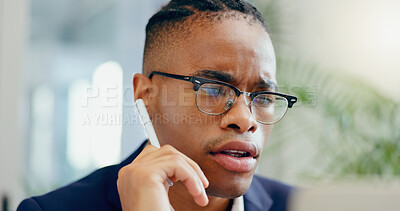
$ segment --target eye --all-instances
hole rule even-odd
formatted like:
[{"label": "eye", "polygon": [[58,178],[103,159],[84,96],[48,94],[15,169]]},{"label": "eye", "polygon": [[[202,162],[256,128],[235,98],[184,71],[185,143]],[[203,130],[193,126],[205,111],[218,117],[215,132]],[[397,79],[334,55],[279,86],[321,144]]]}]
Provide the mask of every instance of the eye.
[{"label": "eye", "polygon": [[275,103],[275,97],[270,95],[261,94],[254,98],[253,103],[254,105],[266,107],[271,105]]},{"label": "eye", "polygon": [[221,94],[221,89],[219,88],[206,88],[207,95],[215,97]]},{"label": "eye", "polygon": [[201,91],[201,94],[208,97],[217,97],[224,96],[226,91],[226,90],[221,87],[222,86],[206,84],[202,86],[201,86],[199,91]]}]

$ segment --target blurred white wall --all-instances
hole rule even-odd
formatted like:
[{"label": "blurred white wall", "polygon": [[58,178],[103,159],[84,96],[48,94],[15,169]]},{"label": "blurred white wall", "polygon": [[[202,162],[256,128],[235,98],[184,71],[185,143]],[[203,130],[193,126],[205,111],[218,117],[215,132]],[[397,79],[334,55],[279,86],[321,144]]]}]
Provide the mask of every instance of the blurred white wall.
[{"label": "blurred white wall", "polygon": [[21,185],[22,160],[25,149],[22,144],[22,140],[25,136],[23,116],[24,112],[21,105],[25,103],[21,97],[24,93],[22,87],[24,50],[27,31],[27,4],[25,0],[0,0],[0,197],[7,195],[10,201],[9,205],[9,210],[15,210],[16,206],[22,195]]},{"label": "blurred white wall", "polygon": [[293,54],[309,61],[314,61],[325,69],[359,78],[363,81],[376,87],[378,91],[383,93],[387,96],[400,100],[400,62],[398,58],[400,54],[400,1],[396,0],[314,0],[281,0],[280,4],[282,8],[282,18],[286,25],[286,29],[289,34],[285,51],[288,54]]}]

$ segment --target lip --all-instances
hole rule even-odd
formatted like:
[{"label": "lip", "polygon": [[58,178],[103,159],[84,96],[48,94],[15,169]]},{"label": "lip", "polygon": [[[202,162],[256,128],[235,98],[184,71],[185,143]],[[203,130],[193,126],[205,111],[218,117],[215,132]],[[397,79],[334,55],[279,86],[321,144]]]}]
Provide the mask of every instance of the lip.
[{"label": "lip", "polygon": [[257,147],[254,143],[250,142],[236,141],[231,141],[217,148],[211,152],[212,154],[227,150],[231,150],[244,151],[249,153],[250,155],[249,157],[257,158],[258,156],[258,152]]},{"label": "lip", "polygon": [[[253,170],[256,166],[259,153],[258,154],[257,146],[253,143],[249,142],[235,141],[231,141],[217,148],[210,153],[211,157],[221,166],[227,170],[237,172],[249,172]],[[221,153],[221,152],[227,150],[232,150],[241,151],[249,153],[249,157],[233,157],[233,156]]]}]

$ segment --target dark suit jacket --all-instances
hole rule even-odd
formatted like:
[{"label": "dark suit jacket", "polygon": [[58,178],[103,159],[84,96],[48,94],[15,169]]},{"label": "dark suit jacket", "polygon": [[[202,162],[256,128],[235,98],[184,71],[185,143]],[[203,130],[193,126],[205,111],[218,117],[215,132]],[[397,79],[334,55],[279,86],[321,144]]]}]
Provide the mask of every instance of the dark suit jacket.
[{"label": "dark suit jacket", "polygon": [[[132,162],[145,146],[143,143],[131,156],[118,165],[110,166],[100,169],[80,180],[69,185],[44,195],[26,199],[22,201],[16,211],[92,211],[103,211],[122,210],[116,184],[119,170],[124,166]],[[254,176],[252,183],[248,191],[244,196],[244,205],[246,211],[282,211],[286,210],[286,203],[292,188],[288,186],[275,181],[257,176]]]}]

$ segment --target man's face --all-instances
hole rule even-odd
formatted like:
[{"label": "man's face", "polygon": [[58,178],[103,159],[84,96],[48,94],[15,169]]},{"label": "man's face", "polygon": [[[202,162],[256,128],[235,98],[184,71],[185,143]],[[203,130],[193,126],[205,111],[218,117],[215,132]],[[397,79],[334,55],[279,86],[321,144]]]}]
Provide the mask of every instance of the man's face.
[{"label": "man's face", "polygon": [[[246,192],[251,182],[254,171],[264,145],[271,132],[272,126],[262,125],[254,119],[245,101],[245,97],[241,95],[230,110],[224,114],[216,116],[205,114],[198,110],[195,105],[195,93],[192,83],[156,75],[152,79],[152,84],[156,87],[153,92],[148,104],[156,132],[161,144],[170,144],[199,164],[201,168],[210,182],[207,192],[211,196],[232,197],[242,195]],[[268,35],[259,23],[249,25],[248,21],[228,19],[219,23],[209,24],[207,28],[194,26],[193,32],[186,41],[180,41],[179,47],[168,51],[168,59],[157,65],[164,68],[149,71],[159,71],[176,74],[194,76],[226,81],[244,91],[250,92],[254,91],[267,90],[266,81],[275,82],[275,58],[272,44]],[[232,150],[248,152],[244,155]],[[236,153],[240,155],[240,159],[231,155]]]}]

